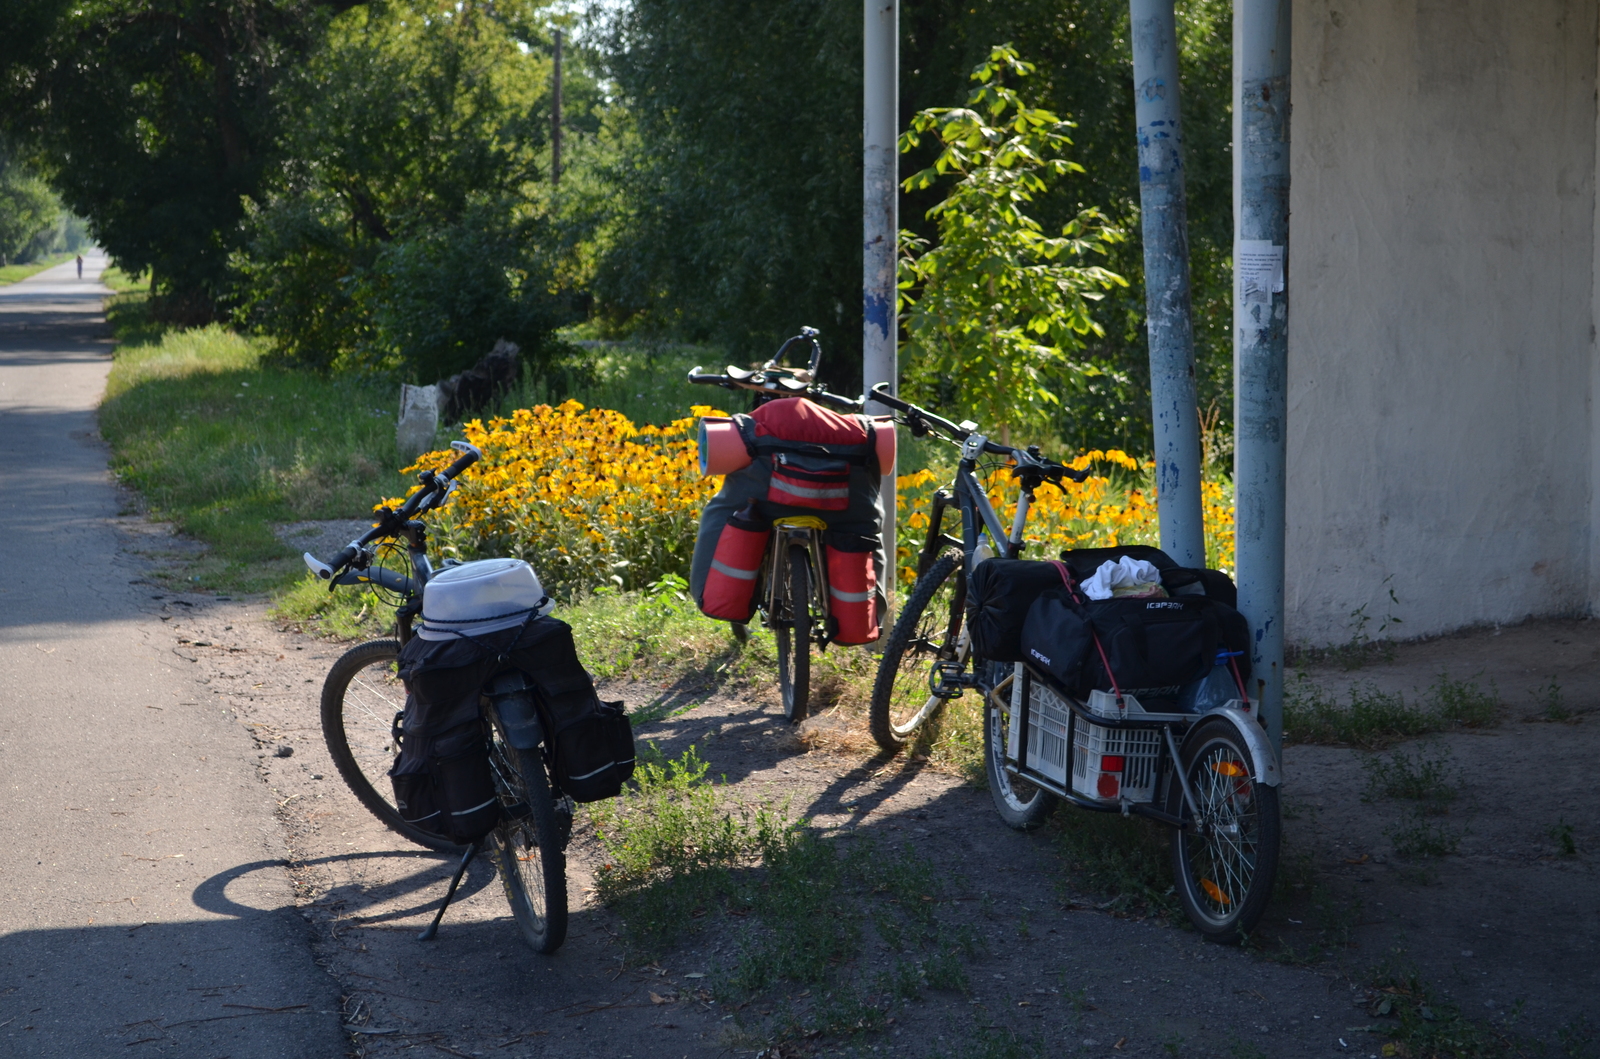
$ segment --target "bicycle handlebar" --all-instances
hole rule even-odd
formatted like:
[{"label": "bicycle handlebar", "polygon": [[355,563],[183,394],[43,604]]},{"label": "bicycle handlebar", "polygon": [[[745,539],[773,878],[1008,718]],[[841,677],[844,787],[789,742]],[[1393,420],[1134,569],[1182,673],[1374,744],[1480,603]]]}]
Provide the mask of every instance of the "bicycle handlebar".
[{"label": "bicycle handlebar", "polygon": [[[888,382],[879,382],[864,398],[869,401],[875,401],[902,413],[915,434],[920,426],[924,432],[930,427],[957,444],[964,444],[976,431],[976,425],[971,423],[955,424],[938,415],[904,400],[888,392]],[[1038,455],[1037,450],[1018,449],[1000,444],[986,438],[983,447],[986,454],[1008,457],[1016,462],[1015,474],[1034,472],[1049,481],[1064,477],[1080,483],[1090,475],[1088,469],[1078,470]]]},{"label": "bicycle handlebar", "polygon": [[761,370],[742,376],[703,373],[697,365],[686,377],[691,384],[716,385],[731,390],[740,389],[758,393],[779,394],[806,398],[845,412],[860,412],[864,406],[861,400],[831,393],[814,385],[809,386],[784,376],[769,378]]},{"label": "bicycle handlebar", "polygon": [[330,560],[324,563],[307,552],[302,557],[309,568],[321,579],[330,581],[353,562],[371,541],[396,534],[399,527],[416,515],[441,504],[451,491],[455,478],[483,457],[480,449],[464,441],[454,441],[450,447],[463,454],[441,472],[423,471],[418,478],[423,487],[414,493],[397,509],[381,509],[378,524],[349,544]]}]

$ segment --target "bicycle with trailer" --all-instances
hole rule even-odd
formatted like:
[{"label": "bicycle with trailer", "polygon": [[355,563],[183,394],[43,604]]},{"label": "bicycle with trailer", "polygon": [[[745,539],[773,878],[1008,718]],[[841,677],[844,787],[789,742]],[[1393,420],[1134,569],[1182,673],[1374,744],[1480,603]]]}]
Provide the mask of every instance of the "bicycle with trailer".
[{"label": "bicycle with trailer", "polygon": [[[691,574],[691,591],[704,614],[729,622],[740,639],[755,616],[774,633],[781,699],[786,719],[798,723],[809,711],[811,648],[876,642],[887,603],[879,587],[883,566],[878,481],[893,469],[895,436],[888,418],[861,415],[862,401],[828,392],[817,377],[822,353],[817,329],[805,327],[756,370],[730,366],[721,374],[704,374],[698,366],[688,374],[688,382],[752,394],[751,414],[701,419],[699,452],[701,473],[725,476],[722,488],[703,513]],[[796,348],[810,351],[806,367],[785,367],[784,358]]]},{"label": "bicycle with trailer", "polygon": [[457,441],[460,458],[442,471],[422,470],[418,488],[400,506],[379,508],[372,528],[325,562],[306,552],[306,565],[333,588],[366,585],[396,609],[396,637],[357,644],[334,663],[323,685],[320,708],[323,737],[339,773],[359,801],[389,829],[427,848],[461,855],[443,902],[421,939],[432,939],[470,862],[481,850],[494,864],[521,935],[538,953],[555,952],[566,936],[568,910],[565,862],[575,803],[613,796],[633,771],[632,731],[620,703],[600,703],[572,646],[570,627],[549,616],[551,605],[529,564],[516,559],[447,560],[437,573],[428,560],[425,515],[448,502],[460,474],[482,457],[476,447]]},{"label": "bicycle with trailer", "polygon": [[[1038,828],[1061,801],[1089,811],[1145,816],[1171,828],[1176,893],[1189,919],[1208,940],[1236,943],[1252,930],[1270,898],[1279,849],[1278,761],[1246,691],[1248,629],[1234,607],[1233,583],[1221,572],[1182,568],[1157,549],[1137,546],[1066,551],[1058,561],[1021,560],[1027,516],[1040,487],[1084,480],[1088,474],[1045,458],[1037,447],[1016,448],[990,440],[974,422],[954,423],[878,387],[871,393],[918,437],[934,436],[960,447],[954,482],[934,494],[915,584],[886,643],[873,691],[869,718],[874,739],[888,752],[904,747],[944,704],[970,691],[982,696],[985,769],[996,808],[1005,824],[1020,831]],[[1084,591],[1105,564],[1155,572],[1143,595],[1090,599]],[[979,476],[981,464],[1006,463],[1018,497],[1009,529],[997,513]],[[960,524],[947,533],[944,520],[953,513]]]}]

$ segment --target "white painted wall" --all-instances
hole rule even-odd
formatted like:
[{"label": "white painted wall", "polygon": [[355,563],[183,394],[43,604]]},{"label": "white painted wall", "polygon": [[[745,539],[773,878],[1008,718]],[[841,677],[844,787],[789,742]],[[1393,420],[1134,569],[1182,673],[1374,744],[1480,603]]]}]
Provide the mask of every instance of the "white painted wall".
[{"label": "white painted wall", "polygon": [[1593,601],[1591,484],[1599,470],[1589,416],[1595,359],[1596,4],[1575,0],[1297,0],[1294,7],[1289,372],[1287,630],[1291,643],[1326,644],[1350,639],[1353,610],[1365,606],[1371,635],[1390,612],[1404,620],[1388,634],[1415,637],[1468,625],[1587,610]]}]

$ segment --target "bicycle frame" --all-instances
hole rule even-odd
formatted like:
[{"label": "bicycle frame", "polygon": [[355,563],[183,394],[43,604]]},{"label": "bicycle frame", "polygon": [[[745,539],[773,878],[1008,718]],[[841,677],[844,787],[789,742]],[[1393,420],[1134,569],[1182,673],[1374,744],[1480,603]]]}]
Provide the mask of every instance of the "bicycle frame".
[{"label": "bicycle frame", "polygon": [[[789,587],[783,564],[792,545],[805,546],[810,557],[812,590],[816,600],[829,600],[826,569],[819,532],[824,526],[822,520],[807,516],[778,519],[774,524],[774,531],[765,566],[767,624],[790,620],[780,617],[792,602],[788,597]],[[818,642],[826,643],[826,623],[827,609],[819,610],[821,637]]]}]

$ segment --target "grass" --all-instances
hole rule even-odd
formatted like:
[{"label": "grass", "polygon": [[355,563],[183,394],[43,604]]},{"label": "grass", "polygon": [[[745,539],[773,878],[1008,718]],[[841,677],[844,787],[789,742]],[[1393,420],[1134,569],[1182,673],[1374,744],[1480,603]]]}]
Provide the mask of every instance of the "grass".
[{"label": "grass", "polygon": [[1420,746],[1412,753],[1399,749],[1387,758],[1375,754],[1361,762],[1368,779],[1363,801],[1371,801],[1379,798],[1406,799],[1419,803],[1419,810],[1431,815],[1447,813],[1451,803],[1459,796],[1461,788],[1461,773],[1447,745]]},{"label": "grass", "polygon": [[1170,831],[1163,826],[1141,819],[1110,813],[1083,812],[1064,805],[1052,818],[1051,831],[1073,884],[1082,889],[1108,898],[1100,907],[1120,915],[1154,915],[1181,920],[1181,909],[1174,893]]},{"label": "grass", "polygon": [[1459,727],[1478,728],[1496,725],[1500,717],[1500,702],[1492,681],[1486,692],[1473,680],[1456,681],[1443,674],[1411,704],[1401,692],[1387,693],[1370,684],[1351,684],[1345,701],[1313,684],[1303,672],[1299,680],[1286,689],[1284,712],[1285,740],[1289,742],[1352,746],[1373,751],[1399,741]]},{"label": "grass", "polygon": [[20,281],[47,269],[74,259],[75,254],[68,252],[58,252],[32,262],[7,265],[0,268],[0,285],[8,285]]},{"label": "grass", "polygon": [[263,364],[264,345],[217,326],[177,331],[164,330],[150,321],[143,293],[119,295],[107,313],[119,339],[100,415],[101,432],[112,447],[112,468],[123,482],[139,490],[153,514],[212,546],[192,574],[201,586],[253,592],[290,584],[300,568],[292,550],[276,539],[272,524],[314,519],[357,518],[369,512],[373,500],[400,487],[394,443],[395,391],[388,382],[351,378],[328,379]]},{"label": "grass", "polygon": [[[769,1041],[862,1033],[880,1028],[894,1005],[932,991],[967,991],[965,964],[981,947],[972,929],[944,922],[945,876],[908,846],[901,850],[860,837],[822,837],[780,807],[740,804],[708,777],[709,766],[691,749],[676,760],[664,760],[650,750],[642,758],[633,786],[618,798],[588,809],[606,861],[597,873],[597,894],[623,921],[623,938],[631,960],[647,962],[700,935],[709,933],[725,954],[707,983],[734,1011],[751,1004],[765,1022],[761,1031]],[[882,957],[876,974],[861,965],[868,949]],[[808,987],[799,997],[781,995],[795,985]],[[742,1041],[756,1034],[740,1020]]]}]

